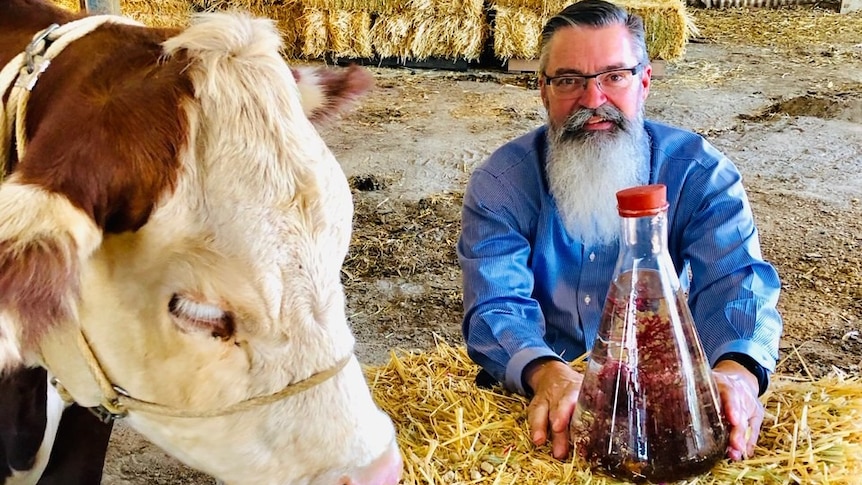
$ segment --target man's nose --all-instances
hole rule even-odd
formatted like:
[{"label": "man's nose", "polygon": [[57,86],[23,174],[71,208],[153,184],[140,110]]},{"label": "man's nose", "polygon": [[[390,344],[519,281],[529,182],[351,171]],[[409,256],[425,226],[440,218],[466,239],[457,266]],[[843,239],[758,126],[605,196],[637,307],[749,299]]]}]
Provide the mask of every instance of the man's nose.
[{"label": "man's nose", "polygon": [[595,109],[607,102],[607,98],[604,92],[600,88],[596,78],[586,79],[586,84],[583,92],[579,100],[579,104],[585,108],[591,109]]}]

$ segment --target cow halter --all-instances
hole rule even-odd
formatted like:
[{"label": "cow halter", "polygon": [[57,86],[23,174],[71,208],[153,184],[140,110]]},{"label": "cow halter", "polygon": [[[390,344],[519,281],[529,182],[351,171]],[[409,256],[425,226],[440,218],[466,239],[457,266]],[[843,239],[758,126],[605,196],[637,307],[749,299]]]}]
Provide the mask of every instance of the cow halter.
[{"label": "cow halter", "polygon": [[[309,389],[337,375],[355,357],[352,352],[343,357],[332,366],[301,380],[289,384],[280,390],[273,393],[250,398],[222,407],[203,410],[188,410],[134,398],[123,388],[112,383],[107,377],[80,326],[77,333],[77,346],[101,392],[101,404],[97,407],[88,409],[105,423],[127,416],[130,410],[171,417],[188,418],[209,418],[233,414],[259,406],[271,404]],[[74,399],[57,378],[52,378],[51,383],[57,390],[62,399],[68,403],[74,402]]]}]

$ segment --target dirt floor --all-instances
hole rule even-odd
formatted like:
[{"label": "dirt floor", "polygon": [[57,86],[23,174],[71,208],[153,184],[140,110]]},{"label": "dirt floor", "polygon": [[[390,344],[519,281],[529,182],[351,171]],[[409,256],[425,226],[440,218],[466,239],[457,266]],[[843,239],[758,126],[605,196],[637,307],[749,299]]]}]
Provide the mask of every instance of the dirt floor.
[{"label": "dirt floor", "polygon": [[[836,369],[858,374],[862,362],[862,136],[862,13],[838,15],[833,8],[804,7],[775,10],[692,10],[700,35],[689,44],[684,58],[667,66],[666,75],[654,81],[647,107],[648,117],[689,128],[704,135],[739,165],[760,227],[765,257],[776,265],[784,281],[780,307],[786,322],[779,372],[819,376]],[[544,122],[534,76],[497,71],[461,72],[374,68],[378,86],[356,111],[323,133],[353,184],[356,208],[354,242],[343,271],[349,317],[358,341],[358,355],[367,364],[383,364],[391,349],[428,349],[439,338],[460,345],[460,273],[453,248],[459,231],[460,198],[470,171],[502,143]],[[106,467],[105,484],[213,484],[213,480],[182,466],[120,424],[116,430]]]}]

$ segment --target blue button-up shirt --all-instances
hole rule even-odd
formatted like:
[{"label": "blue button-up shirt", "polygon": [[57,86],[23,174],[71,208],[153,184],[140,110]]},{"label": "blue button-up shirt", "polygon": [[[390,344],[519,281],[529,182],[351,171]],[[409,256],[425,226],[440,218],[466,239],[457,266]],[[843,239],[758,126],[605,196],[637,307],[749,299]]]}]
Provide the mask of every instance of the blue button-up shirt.
[{"label": "blue button-up shirt", "polygon": [[[510,390],[525,394],[521,376],[527,364],[540,357],[561,357],[571,361],[588,351],[596,336],[603,306],[619,250],[619,242],[589,247],[569,236],[559,216],[545,176],[547,149],[546,127],[542,127],[501,147],[472,174],[464,197],[461,233],[457,248],[463,276],[465,314],[462,328],[470,357]],[[728,351],[747,354],[769,371],[774,371],[783,324],[776,308],[780,287],[777,271],[762,258],[757,231],[739,172],[732,162],[697,134],[649,121],[645,123],[650,142],[650,182],[667,185],[669,252],[684,288],[689,290],[689,303],[701,342],[711,365]]]}]

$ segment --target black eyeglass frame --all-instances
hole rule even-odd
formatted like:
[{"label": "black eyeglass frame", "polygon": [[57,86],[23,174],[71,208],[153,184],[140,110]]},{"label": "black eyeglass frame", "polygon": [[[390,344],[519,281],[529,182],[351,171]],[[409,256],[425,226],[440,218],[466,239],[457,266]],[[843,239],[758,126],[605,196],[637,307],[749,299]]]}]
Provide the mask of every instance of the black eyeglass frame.
[{"label": "black eyeglass frame", "polygon": [[638,75],[646,65],[646,63],[641,62],[630,68],[618,68],[610,69],[590,75],[581,75],[569,73],[558,75],[560,76],[548,76],[545,72],[541,72],[544,79],[545,84],[553,87],[552,81],[556,79],[569,78],[580,78],[584,79],[583,87],[585,89],[590,79],[595,79],[602,75],[614,72],[623,71],[627,71],[631,72],[632,76]]}]

